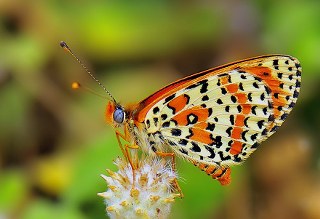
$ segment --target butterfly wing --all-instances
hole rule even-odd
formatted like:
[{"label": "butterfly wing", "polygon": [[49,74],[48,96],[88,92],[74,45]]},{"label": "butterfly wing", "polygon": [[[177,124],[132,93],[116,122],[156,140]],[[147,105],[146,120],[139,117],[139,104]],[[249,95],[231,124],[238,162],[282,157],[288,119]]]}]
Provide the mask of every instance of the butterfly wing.
[{"label": "butterfly wing", "polygon": [[268,55],[245,60],[229,64],[192,75],[171,84],[142,101],[134,114],[134,119],[145,124],[147,135],[156,135],[170,146],[178,154],[197,162],[227,166],[241,163],[257,148],[260,143],[273,134],[284,121],[295,104],[300,91],[301,75],[301,68],[298,60],[290,56],[282,55]]}]

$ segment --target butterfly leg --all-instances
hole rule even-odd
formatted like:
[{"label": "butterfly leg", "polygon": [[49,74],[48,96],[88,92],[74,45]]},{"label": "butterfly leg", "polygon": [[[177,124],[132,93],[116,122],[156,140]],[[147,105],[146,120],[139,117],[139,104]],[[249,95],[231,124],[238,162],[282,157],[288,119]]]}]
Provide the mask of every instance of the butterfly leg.
[{"label": "butterfly leg", "polygon": [[[177,172],[176,171],[176,170],[175,154],[174,153],[170,153],[164,152],[155,151],[155,152],[158,156],[165,157],[171,157],[172,161],[172,167],[173,171]],[[175,178],[173,183],[174,183],[175,188],[177,189],[179,193],[181,198],[185,197],[184,196],[181,189],[179,184],[177,180],[177,178]]]},{"label": "butterfly leg", "polygon": [[117,130],[114,132],[116,133],[116,137],[118,142],[118,144],[123,154],[127,160],[128,160],[126,152],[124,149],[123,145],[122,145],[120,137],[121,138],[125,140],[126,140],[126,137],[121,133]]},{"label": "butterfly leg", "polygon": [[130,153],[129,149],[137,149],[140,147],[136,145],[132,145],[128,144],[122,145],[120,137],[121,138],[128,142],[128,140],[129,138],[125,135],[121,133],[117,130],[116,131],[116,135],[119,146],[124,156],[129,163],[132,169],[133,175],[133,186],[135,182],[135,171],[137,168],[138,167],[134,165],[131,154]]}]

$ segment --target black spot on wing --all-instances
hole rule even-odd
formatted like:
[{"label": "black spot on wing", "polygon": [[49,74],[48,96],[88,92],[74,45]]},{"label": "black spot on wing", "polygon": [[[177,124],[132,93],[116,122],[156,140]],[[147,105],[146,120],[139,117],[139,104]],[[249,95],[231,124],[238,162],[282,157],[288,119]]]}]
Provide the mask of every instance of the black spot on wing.
[{"label": "black spot on wing", "polygon": [[241,136],[244,141],[248,141],[247,140],[245,136],[248,131],[249,130],[246,130],[242,132],[241,135]]},{"label": "black spot on wing", "polygon": [[213,123],[209,123],[208,121],[208,124],[206,128],[206,130],[213,131],[214,131],[215,127],[215,124]]},{"label": "black spot on wing", "polygon": [[208,85],[207,81],[209,80],[205,80],[205,81],[202,85],[201,90],[200,88],[200,93],[206,93],[208,90]]},{"label": "black spot on wing", "polygon": [[248,94],[248,99],[251,103],[252,101],[252,93],[250,91]]},{"label": "black spot on wing", "polygon": [[171,132],[172,135],[175,136],[181,136],[181,130],[179,129],[172,129]]},{"label": "black spot on wing", "polygon": [[239,89],[242,91],[244,91],[243,84],[241,81],[239,84]]},{"label": "black spot on wing", "polygon": [[228,135],[229,138],[231,136],[231,132],[233,128],[232,127],[228,127],[226,130],[226,132]]},{"label": "black spot on wing", "polygon": [[240,113],[242,110],[242,106],[240,105],[237,106],[238,113]]},{"label": "black spot on wing", "polygon": [[224,156],[222,151],[219,151],[218,153],[220,157],[220,158],[222,161],[229,160],[231,159],[230,155]]},{"label": "black spot on wing", "polygon": [[180,145],[185,146],[187,145],[188,141],[185,139],[180,139],[178,142]]},{"label": "black spot on wing", "polygon": [[166,123],[165,121],[162,125],[163,128],[166,128],[170,126],[170,122],[168,120]]},{"label": "black spot on wing", "polygon": [[257,115],[256,112],[256,110],[257,106],[255,105],[256,106],[252,106],[251,109],[252,114]]},{"label": "black spot on wing", "polygon": [[268,121],[271,122],[275,120],[275,116],[272,114],[268,117]]},{"label": "black spot on wing", "polygon": [[267,115],[267,107],[264,107],[262,111],[263,111],[264,115]]},{"label": "black spot on wing", "polygon": [[296,75],[300,77],[301,75],[301,71],[299,70],[298,69]]},{"label": "black spot on wing", "polygon": [[210,98],[206,95],[205,94],[202,98],[202,101],[208,101],[209,99]]},{"label": "black spot on wing", "polygon": [[273,61],[273,66],[277,71],[279,69],[279,65],[278,61],[280,60],[276,59],[274,60]]},{"label": "black spot on wing", "polygon": [[295,105],[295,103],[293,102],[291,102],[288,107],[291,108],[293,108]]},{"label": "black spot on wing", "polygon": [[[238,153],[237,156],[236,154],[233,158],[233,161],[238,162],[238,163],[242,161],[241,156],[240,158]],[[243,154],[244,156],[244,153]]]},{"label": "black spot on wing", "polygon": [[257,139],[257,135],[259,134],[256,133],[250,136],[250,137],[252,141],[255,141]]},{"label": "black spot on wing", "polygon": [[222,137],[221,136],[217,136],[214,138],[212,138],[212,135],[210,135],[212,140],[214,140],[214,143],[216,146],[218,148],[222,146]]},{"label": "black spot on wing", "polygon": [[222,100],[219,98],[217,101],[217,102],[219,105],[223,104]]},{"label": "black spot on wing", "polygon": [[168,114],[162,114],[161,117],[162,120],[166,120],[168,116],[166,115]]},{"label": "black spot on wing", "polygon": [[248,122],[247,124],[249,117],[246,117],[244,120],[244,124],[247,128],[248,126]]},{"label": "black spot on wing", "polygon": [[262,132],[262,135],[265,135],[263,136],[267,135],[268,131],[266,127]]},{"label": "black spot on wing", "polygon": [[283,120],[284,120],[288,117],[288,113],[283,113],[285,114],[282,114],[280,119]]},{"label": "black spot on wing", "polygon": [[259,128],[259,129],[263,129],[262,128],[264,124],[264,120],[261,120],[257,122],[257,124]]},{"label": "black spot on wing", "polygon": [[150,120],[148,118],[146,121],[147,128],[150,128]]},{"label": "black spot on wing", "polygon": [[190,149],[191,151],[196,152],[201,152],[201,149],[197,143],[193,142],[191,142],[192,146]]},{"label": "black spot on wing", "polygon": [[258,148],[259,144],[257,142],[255,143],[250,147],[253,148],[255,148],[253,149]]},{"label": "black spot on wing", "polygon": [[156,114],[160,111],[159,108],[160,107],[156,107],[154,108],[153,109],[153,113]]},{"label": "black spot on wing", "polygon": [[231,125],[234,125],[234,118],[235,120],[234,115],[230,115],[230,121]]},{"label": "black spot on wing", "polygon": [[168,103],[170,101],[175,98],[176,94],[175,93],[165,98],[164,104]]},{"label": "black spot on wing", "polygon": [[154,118],[153,118],[155,126],[158,126],[158,121],[160,120],[156,117]]},{"label": "black spot on wing", "polygon": [[231,100],[234,104],[235,103],[237,102],[237,98],[233,95],[231,96]]},{"label": "black spot on wing", "polygon": [[211,154],[207,157],[211,159],[213,159],[215,157],[215,153],[213,149],[214,148],[208,147],[210,146],[205,146],[205,149]]},{"label": "black spot on wing", "polygon": [[168,108],[172,110],[172,111],[173,116],[176,112],[176,109],[173,107],[169,105],[167,105]]}]

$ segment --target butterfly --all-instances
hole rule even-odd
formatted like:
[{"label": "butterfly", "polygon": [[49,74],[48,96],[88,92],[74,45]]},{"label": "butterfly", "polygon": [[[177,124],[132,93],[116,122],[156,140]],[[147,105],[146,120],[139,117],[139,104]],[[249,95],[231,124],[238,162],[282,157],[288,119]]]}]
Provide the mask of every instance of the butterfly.
[{"label": "butterfly", "polygon": [[[194,74],[173,82],[136,104],[127,105],[123,106],[110,95],[111,99],[106,106],[106,121],[116,129],[116,136],[123,153],[129,155],[128,150],[141,148],[144,152],[161,156],[171,156],[174,162],[175,156],[183,157],[215,179],[223,185],[229,184],[231,180],[231,166],[240,164],[248,158],[259,146],[262,142],[275,133],[285,120],[295,105],[300,92],[301,82],[301,65],[297,59],[288,55],[265,55],[234,62]],[[122,147],[121,139],[128,143]]]}]

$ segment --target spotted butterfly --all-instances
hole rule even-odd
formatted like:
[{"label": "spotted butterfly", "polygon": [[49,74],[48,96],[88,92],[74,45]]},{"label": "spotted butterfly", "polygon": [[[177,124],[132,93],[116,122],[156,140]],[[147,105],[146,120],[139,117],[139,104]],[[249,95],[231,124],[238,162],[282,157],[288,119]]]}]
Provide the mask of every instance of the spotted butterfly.
[{"label": "spotted butterfly", "polygon": [[[301,66],[297,59],[287,55],[266,55],[231,63],[194,74],[181,79],[170,84],[135,105],[122,106],[110,95],[112,100],[108,102],[106,109],[106,121],[115,128],[123,128],[123,134],[116,129],[116,136],[124,154],[128,154],[128,148],[141,149],[147,153],[163,156],[170,156],[174,159],[176,155],[183,157],[224,185],[229,184],[231,180],[230,176],[231,172],[230,166],[240,164],[250,156],[262,142],[272,135],[282,124],[296,103],[299,94],[301,82]],[[128,144],[123,149],[120,138],[125,140]]]}]

